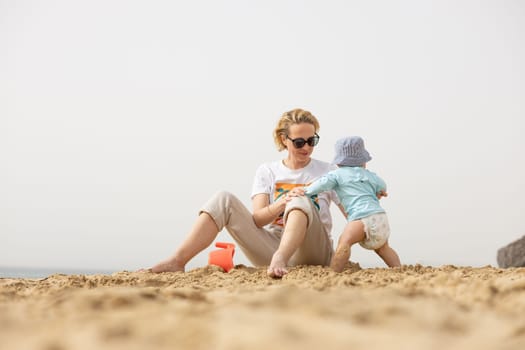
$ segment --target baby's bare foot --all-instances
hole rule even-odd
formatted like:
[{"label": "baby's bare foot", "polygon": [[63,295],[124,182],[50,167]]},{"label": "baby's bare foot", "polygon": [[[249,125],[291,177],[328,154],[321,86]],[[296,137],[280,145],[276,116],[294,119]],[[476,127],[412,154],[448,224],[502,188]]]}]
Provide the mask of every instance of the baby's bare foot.
[{"label": "baby's bare foot", "polygon": [[287,275],[288,271],[286,268],[286,263],[285,261],[280,254],[276,253],[275,253],[272,258],[270,265],[267,270],[267,274],[269,277],[276,278],[282,278],[286,273]]},{"label": "baby's bare foot", "polygon": [[344,268],[348,262],[350,255],[350,247],[346,246],[339,246],[336,251],[331,261],[330,268],[336,272],[342,272]]}]

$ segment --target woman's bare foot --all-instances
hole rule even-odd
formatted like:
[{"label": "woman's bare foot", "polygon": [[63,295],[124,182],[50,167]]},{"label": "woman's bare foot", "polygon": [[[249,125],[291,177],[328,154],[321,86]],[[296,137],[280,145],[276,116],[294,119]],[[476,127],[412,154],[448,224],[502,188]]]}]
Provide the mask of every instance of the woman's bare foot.
[{"label": "woman's bare foot", "polygon": [[150,268],[142,268],[140,269],[135,271],[135,272],[142,273],[152,273],[152,269]]},{"label": "woman's bare foot", "polygon": [[348,246],[338,246],[334,255],[331,261],[330,268],[336,272],[342,272],[344,268],[348,262],[350,255],[350,247]]},{"label": "woman's bare foot", "polygon": [[273,256],[270,265],[267,270],[267,274],[269,277],[276,278],[282,278],[286,273],[287,275],[288,271],[286,268],[286,262],[281,255],[276,252]]},{"label": "woman's bare foot", "polygon": [[150,272],[154,273],[169,272],[184,272],[185,270],[185,266],[179,263],[178,264],[176,260],[173,259],[169,259],[171,260],[166,260],[157,264],[151,268],[149,269],[144,269],[137,271],[140,272]]}]

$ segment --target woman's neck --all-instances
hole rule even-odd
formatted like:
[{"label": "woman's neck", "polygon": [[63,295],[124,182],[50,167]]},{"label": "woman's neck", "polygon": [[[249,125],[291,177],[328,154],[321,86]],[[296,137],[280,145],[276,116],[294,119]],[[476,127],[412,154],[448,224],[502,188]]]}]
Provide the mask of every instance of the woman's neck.
[{"label": "woman's neck", "polygon": [[285,158],[287,159],[283,159],[283,164],[290,169],[294,170],[301,169],[305,167],[310,163],[311,159],[312,158],[309,158],[306,160],[305,161],[293,160],[289,158]]}]

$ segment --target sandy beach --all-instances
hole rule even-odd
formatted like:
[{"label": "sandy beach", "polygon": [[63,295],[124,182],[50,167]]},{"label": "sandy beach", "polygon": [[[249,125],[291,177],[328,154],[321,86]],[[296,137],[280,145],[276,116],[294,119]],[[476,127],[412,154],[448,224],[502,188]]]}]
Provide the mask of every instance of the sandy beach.
[{"label": "sandy beach", "polygon": [[391,269],[382,268],[362,269],[357,265],[350,265],[343,273],[337,274],[326,268],[311,266],[294,267],[282,280],[267,278],[265,269],[237,266],[227,274],[217,267],[208,266],[183,273],[150,274],[124,271],[108,275],[52,275],[42,280],[0,278],[0,343],[3,349],[41,349],[45,350],[86,349],[377,349],[525,349],[525,268],[498,269],[490,266],[479,268],[450,266],[430,267],[414,265]]}]

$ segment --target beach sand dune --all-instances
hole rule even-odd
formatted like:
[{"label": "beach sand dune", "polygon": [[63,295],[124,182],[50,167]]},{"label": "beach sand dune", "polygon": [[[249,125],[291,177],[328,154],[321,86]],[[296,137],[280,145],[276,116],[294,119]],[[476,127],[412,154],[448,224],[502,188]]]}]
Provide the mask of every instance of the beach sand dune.
[{"label": "beach sand dune", "polygon": [[80,350],[85,349],[229,349],[453,349],[525,349],[525,268],[498,269],[490,266],[479,268],[450,266],[432,267],[413,265],[390,269],[382,268],[360,269],[358,265],[350,265],[343,273],[337,274],[326,268],[311,266],[294,267],[281,281],[268,278],[264,269],[239,266],[225,274],[219,267],[208,266],[183,273],[152,273],[120,272],[109,275],[51,275],[43,280],[0,278],[0,342],[2,349]]}]

